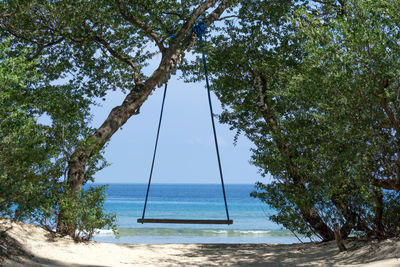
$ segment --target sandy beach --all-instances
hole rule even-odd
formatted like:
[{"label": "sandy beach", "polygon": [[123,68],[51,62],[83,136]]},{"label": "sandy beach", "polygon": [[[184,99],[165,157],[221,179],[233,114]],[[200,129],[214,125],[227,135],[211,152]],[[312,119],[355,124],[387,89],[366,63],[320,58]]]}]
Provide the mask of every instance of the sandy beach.
[{"label": "sandy beach", "polygon": [[380,242],[368,242],[354,241],[346,242],[348,251],[340,253],[334,242],[324,243],[315,243],[284,245],[266,244],[164,244],[155,245],[99,243],[95,242],[75,243],[72,239],[64,237],[55,237],[41,228],[31,225],[0,220],[1,231],[8,229],[1,237],[0,248],[10,254],[10,259],[2,259],[1,266],[400,266],[400,240],[396,239],[387,240]]}]

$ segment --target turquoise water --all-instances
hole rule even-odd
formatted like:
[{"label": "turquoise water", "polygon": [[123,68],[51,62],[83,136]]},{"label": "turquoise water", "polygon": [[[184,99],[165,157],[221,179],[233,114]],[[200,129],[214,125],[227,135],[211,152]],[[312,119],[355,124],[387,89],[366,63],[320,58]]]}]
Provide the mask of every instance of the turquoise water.
[{"label": "turquoise water", "polygon": [[[116,239],[110,231],[102,231],[95,236],[94,240],[102,242],[125,243],[144,243],[148,244],[157,243],[295,243],[299,241],[287,230],[281,230],[279,226],[268,220],[268,216],[275,212],[260,201],[249,196],[250,192],[254,189],[253,185],[225,185],[230,217],[233,221],[233,225],[193,225],[171,224],[140,224],[135,221],[142,216],[147,184],[112,184],[108,186],[105,207],[107,211],[116,213],[119,227],[120,237]],[[151,186],[145,218],[203,219],[226,219],[225,209],[221,186],[217,184],[152,184]]]}]

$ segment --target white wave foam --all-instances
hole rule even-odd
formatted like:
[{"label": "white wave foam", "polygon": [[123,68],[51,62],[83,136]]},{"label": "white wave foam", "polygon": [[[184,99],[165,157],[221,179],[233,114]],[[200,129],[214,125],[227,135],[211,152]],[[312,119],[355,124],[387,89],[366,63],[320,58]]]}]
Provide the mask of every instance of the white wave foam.
[{"label": "white wave foam", "polygon": [[271,232],[272,231],[266,230],[234,230],[236,233],[236,231],[244,234],[267,234]]},{"label": "white wave foam", "polygon": [[95,235],[100,236],[107,236],[114,235],[113,231],[112,230],[100,229],[96,229],[95,231]]}]

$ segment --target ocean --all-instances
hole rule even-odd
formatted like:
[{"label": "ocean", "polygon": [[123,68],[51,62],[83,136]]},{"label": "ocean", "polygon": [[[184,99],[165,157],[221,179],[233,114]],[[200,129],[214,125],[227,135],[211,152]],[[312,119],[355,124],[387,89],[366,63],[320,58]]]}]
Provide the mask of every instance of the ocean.
[{"label": "ocean", "polygon": [[[100,242],[150,244],[175,243],[275,243],[286,244],[299,242],[296,237],[268,219],[275,211],[259,200],[253,198],[249,195],[254,189],[254,185],[242,184],[229,184],[225,186],[230,217],[233,221],[233,225],[206,225],[174,224],[141,224],[136,222],[142,215],[147,184],[109,184],[106,191],[107,195],[105,203],[105,211],[116,213],[120,236],[116,238],[111,231],[101,230],[93,239]],[[221,186],[220,184],[151,184],[145,218],[201,219],[226,219],[225,209]]]}]

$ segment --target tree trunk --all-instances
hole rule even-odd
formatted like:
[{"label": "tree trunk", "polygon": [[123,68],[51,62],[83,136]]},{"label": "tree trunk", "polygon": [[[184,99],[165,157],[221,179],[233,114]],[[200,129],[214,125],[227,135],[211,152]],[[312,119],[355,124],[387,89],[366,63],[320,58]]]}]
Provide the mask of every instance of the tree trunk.
[{"label": "tree trunk", "polygon": [[380,239],[384,239],[385,237],[385,231],[384,226],[382,221],[383,219],[383,208],[384,210],[383,195],[379,188],[379,191],[375,193],[376,195],[376,201],[375,216],[376,234],[379,240]]},{"label": "tree trunk", "polygon": [[346,251],[347,250],[342,239],[341,235],[341,231],[338,223],[336,223],[335,222],[334,227],[335,240],[340,252]]},{"label": "tree trunk", "polygon": [[[300,172],[297,166],[292,162],[295,156],[293,152],[294,151],[289,144],[284,143],[284,140],[274,138],[275,143],[276,142],[279,152],[287,158],[286,165],[286,169],[288,174],[293,181],[293,184],[304,192],[304,194],[307,194],[307,189],[304,183],[305,179],[299,174]],[[334,240],[334,233],[327,225],[316,211],[314,207],[304,207],[297,205],[303,218],[313,229],[316,232],[322,237],[323,241],[329,241]],[[256,79],[258,79],[258,86],[260,91],[259,98],[258,106],[261,113],[264,119],[272,134],[276,133],[276,119],[273,112],[267,102],[265,98],[265,93],[267,92],[266,81],[265,77],[260,74],[256,74]]]},{"label": "tree trunk", "polygon": [[306,209],[303,207],[298,207],[304,220],[313,228],[313,230],[321,236],[323,240],[323,242],[334,240],[334,236],[335,237],[333,232],[326,224],[321,218],[319,214],[312,208],[310,209]]},{"label": "tree trunk", "polygon": [[357,226],[357,218],[359,218],[359,215],[355,212],[347,205],[346,204],[340,196],[340,194],[334,194],[331,198],[331,200],[333,204],[336,208],[342,215],[346,221],[343,225],[340,230],[341,238],[346,239],[353,229]]}]

